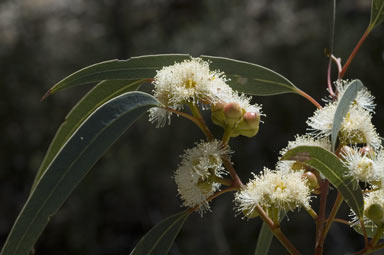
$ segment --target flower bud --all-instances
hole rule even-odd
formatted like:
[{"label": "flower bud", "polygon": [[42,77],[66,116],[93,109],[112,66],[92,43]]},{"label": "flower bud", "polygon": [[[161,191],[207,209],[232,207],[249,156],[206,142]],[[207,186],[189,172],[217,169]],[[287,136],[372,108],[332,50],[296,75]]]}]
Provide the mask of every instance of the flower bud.
[{"label": "flower bud", "polygon": [[365,209],[364,213],[366,217],[367,217],[377,224],[382,224],[384,221],[384,210],[382,206],[378,204],[374,203],[373,205],[372,203],[369,207]]},{"label": "flower bud", "polygon": [[225,123],[226,121],[226,126],[232,128],[236,127],[238,123],[241,119],[243,113],[241,112],[243,111],[239,104],[235,103],[232,102],[225,105],[223,111],[226,118]]},{"label": "flower bud", "polygon": [[306,172],[301,176],[306,179],[309,187],[310,188],[313,190],[319,189],[320,187],[319,182],[318,184],[318,180],[315,174],[309,171],[307,172]]},{"label": "flower bud", "polygon": [[246,112],[243,116],[243,118],[239,123],[235,129],[232,135],[234,137],[240,135],[251,137],[255,136],[258,133],[260,120],[260,116],[258,113],[252,112]]},{"label": "flower bud", "polygon": [[211,118],[213,123],[224,128],[226,127],[226,117],[224,114],[224,104],[222,103],[217,103],[211,106]]}]

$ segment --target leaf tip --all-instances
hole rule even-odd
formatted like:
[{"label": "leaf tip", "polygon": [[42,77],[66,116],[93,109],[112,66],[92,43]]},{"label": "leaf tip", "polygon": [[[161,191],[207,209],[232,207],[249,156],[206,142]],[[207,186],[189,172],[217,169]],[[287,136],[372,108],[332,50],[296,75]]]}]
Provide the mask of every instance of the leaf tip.
[{"label": "leaf tip", "polygon": [[40,102],[44,101],[47,97],[53,94],[52,89],[49,89],[43,96],[40,100]]}]

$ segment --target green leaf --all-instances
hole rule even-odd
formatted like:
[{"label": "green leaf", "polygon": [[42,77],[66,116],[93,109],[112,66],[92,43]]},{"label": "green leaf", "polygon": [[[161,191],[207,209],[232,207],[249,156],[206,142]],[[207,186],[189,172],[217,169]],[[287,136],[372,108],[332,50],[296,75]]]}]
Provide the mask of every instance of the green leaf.
[{"label": "green leaf", "polygon": [[50,164],[45,172],[37,183],[35,188],[32,192],[15,222],[12,229],[2,250],[0,255],[27,255],[46,226],[49,220],[57,211],[90,170],[90,169],[105,152],[139,117],[151,107],[160,105],[158,101],[150,95],[142,92],[128,92],[112,99],[101,106],[89,116],[73,134],[68,140]]},{"label": "green leaf", "polygon": [[257,242],[257,246],[255,251],[255,255],[267,255],[269,251],[273,238],[273,234],[268,225],[266,222],[263,222],[262,227],[259,233],[258,241]]},{"label": "green leaf", "polygon": [[32,189],[32,191],[37,182],[48,166],[52,161],[54,157],[73,133],[88,116],[97,108],[112,98],[129,91],[137,90],[139,87],[145,80],[110,80],[108,81],[103,81],[98,84],[83,97],[72,109],[68,114],[66,118],[57,131],[51,143],[40,167],[36,175]]},{"label": "green leaf", "polygon": [[338,134],[340,130],[344,118],[348,112],[351,104],[355,99],[358,93],[358,91],[364,87],[360,80],[354,80],[348,84],[346,89],[341,99],[338,104],[337,108],[335,112],[333,123],[331,136],[332,146],[332,150],[334,151]]},{"label": "green leaf", "polygon": [[171,65],[175,62],[179,62],[190,57],[189,55],[181,54],[166,54],[162,55],[153,55],[134,57],[127,60],[112,60],[99,63],[86,67],[68,76],[56,84],[43,96],[42,100],[48,96],[55,93],[60,90],[67,88],[90,83],[103,81],[104,80],[129,80],[152,79],[156,74],[156,70],[160,69],[164,66]]},{"label": "green leaf", "polygon": [[384,0],[372,0],[371,9],[371,15],[370,20],[369,29],[373,29],[376,26],[380,24],[384,21]]},{"label": "green leaf", "polygon": [[[368,237],[373,238],[375,235],[378,228],[376,224],[371,221],[367,221],[366,223],[365,221],[365,226],[366,232]],[[358,223],[353,226],[353,228],[354,230],[361,235],[365,236],[364,235],[363,232],[359,223]],[[384,239],[384,238],[383,234],[380,238],[380,239]]]},{"label": "green leaf", "polygon": [[230,78],[229,85],[234,89],[240,92],[251,95],[266,96],[287,93],[298,93],[299,89],[292,84],[288,79],[277,73],[269,69],[262,66],[246,62],[222,57],[202,56],[203,59],[211,61],[210,68],[213,69],[218,69],[226,74],[226,77]]},{"label": "green leaf", "polygon": [[350,207],[360,218],[363,214],[364,205],[362,192],[352,177],[345,175],[349,170],[344,165],[334,154],[320,147],[314,146],[298,146],[288,151],[282,158],[282,160],[293,160],[301,162],[317,170],[321,173],[328,179],[330,183],[338,189],[346,202]]},{"label": "green leaf", "polygon": [[163,220],[151,229],[139,242],[134,249],[129,255],[145,255],[149,254],[154,255],[167,255],[173,244],[175,239],[180,231],[185,221],[191,213],[189,210],[187,210],[171,216]]}]

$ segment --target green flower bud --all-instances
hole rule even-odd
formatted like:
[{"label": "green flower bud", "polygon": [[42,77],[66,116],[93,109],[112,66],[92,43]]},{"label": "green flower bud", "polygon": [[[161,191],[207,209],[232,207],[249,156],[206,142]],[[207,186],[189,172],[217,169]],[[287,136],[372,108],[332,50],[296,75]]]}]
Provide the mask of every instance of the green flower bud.
[{"label": "green flower bud", "polygon": [[242,117],[243,113],[243,111],[239,104],[235,103],[229,103],[224,106],[224,114],[226,117],[226,121],[225,119],[226,125],[226,126],[231,128],[231,127],[235,128],[238,124]]},{"label": "green flower bud", "polygon": [[311,172],[307,171],[309,172],[306,172],[301,176],[306,179],[309,187],[310,188],[313,190],[319,189],[320,187],[318,180],[315,174]]},{"label": "green flower bud", "polygon": [[365,209],[364,214],[367,217],[377,224],[379,225],[383,223],[384,223],[384,210],[382,206],[374,203],[375,204],[371,204],[368,208]]},{"label": "green flower bud", "polygon": [[226,127],[226,117],[224,113],[224,104],[220,103],[216,103],[216,104],[211,106],[211,118],[213,123],[224,128]]},{"label": "green flower bud", "polygon": [[240,135],[251,137],[255,136],[258,133],[260,120],[260,115],[256,113],[252,112],[246,112],[243,116],[243,118],[239,123],[232,134],[232,138],[233,137]]}]

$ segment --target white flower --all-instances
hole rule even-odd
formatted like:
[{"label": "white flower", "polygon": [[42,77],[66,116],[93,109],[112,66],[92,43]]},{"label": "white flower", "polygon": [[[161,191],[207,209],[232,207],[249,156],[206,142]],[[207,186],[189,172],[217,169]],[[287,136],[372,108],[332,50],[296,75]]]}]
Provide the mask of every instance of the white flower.
[{"label": "white flower", "polygon": [[[371,114],[357,105],[352,105],[349,110],[344,119],[339,134],[339,139],[345,144],[358,144],[360,143],[367,144],[376,149],[381,146],[381,140],[374,127],[371,120],[372,118]],[[310,117],[307,121],[310,130],[318,137],[325,137],[330,135],[332,131],[333,121],[337,106],[337,103],[331,103],[322,108],[315,111],[314,116]]]},{"label": "white flower", "polygon": [[220,184],[216,182],[216,178],[222,178],[227,173],[222,164],[222,157],[227,156],[230,152],[227,147],[223,148],[220,141],[215,141],[211,142],[201,142],[193,148],[185,150],[181,164],[179,166],[175,172],[174,178],[177,185],[179,194],[185,207],[191,207],[200,206],[200,212],[202,213],[207,210],[209,210],[209,206],[207,198],[219,190]]},{"label": "white flower", "polygon": [[288,146],[280,151],[280,155],[282,156],[287,152],[290,150],[299,146],[317,146],[325,149],[330,151],[331,149],[331,144],[328,138],[324,137],[325,138],[315,138],[307,134],[305,135],[296,135],[294,141],[290,141],[288,142]]},{"label": "white flower", "polygon": [[[366,87],[362,87],[364,88],[359,90],[355,99],[353,103],[355,105],[357,105],[361,108],[369,112],[374,112],[375,105],[374,100],[374,95],[373,97],[369,91],[368,91]],[[336,80],[334,83],[336,87],[337,95],[337,102],[339,102],[344,94],[348,86],[347,85],[352,82],[349,80]]]},{"label": "white flower", "polygon": [[301,171],[285,173],[278,171],[273,171],[266,168],[258,176],[254,174],[254,179],[249,181],[243,190],[236,193],[235,196],[236,209],[240,212],[244,212],[247,217],[253,214],[257,205],[260,205],[264,210],[268,211],[269,208],[276,208],[280,210],[287,211],[302,207],[309,208],[310,196],[310,190],[306,182],[302,177],[303,172]]},{"label": "white flower", "polygon": [[[221,93],[228,93],[232,89],[226,84],[226,80],[222,72],[212,71],[209,68],[209,63],[199,58],[192,58],[170,66],[164,67],[160,70],[158,70],[153,82],[154,86],[154,96],[165,106],[177,110],[182,109],[184,104],[190,102],[194,104],[205,103],[211,104],[216,102]],[[158,122],[157,127],[164,126],[167,121],[170,122],[170,118],[171,112],[164,110],[157,110],[157,108],[152,108],[149,112],[149,118],[151,122]]]},{"label": "white flower", "polygon": [[345,174],[351,176],[358,181],[366,182],[371,184],[375,184],[381,183],[384,178],[384,151],[380,149],[380,150],[376,152],[372,158],[370,155],[364,154],[363,155],[359,152],[359,148],[354,148],[350,150],[346,150],[344,154],[342,154],[344,161],[345,166],[349,169],[349,172]]}]

